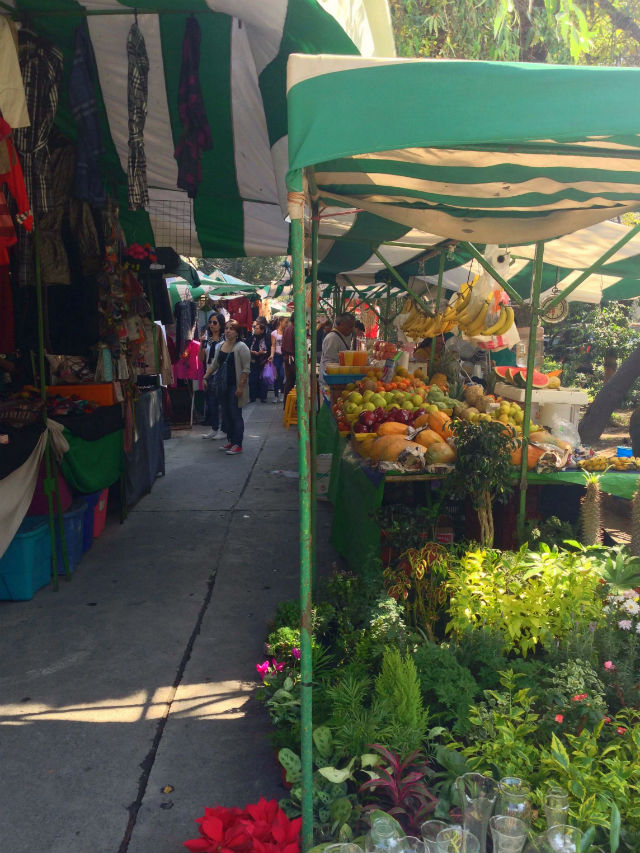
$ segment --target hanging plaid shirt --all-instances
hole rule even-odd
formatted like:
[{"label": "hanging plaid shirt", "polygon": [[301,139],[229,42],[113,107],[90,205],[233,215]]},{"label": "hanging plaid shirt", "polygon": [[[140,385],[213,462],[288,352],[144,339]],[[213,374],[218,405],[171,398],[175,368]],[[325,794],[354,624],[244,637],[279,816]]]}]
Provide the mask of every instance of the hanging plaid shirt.
[{"label": "hanging plaid shirt", "polygon": [[178,166],[178,188],[186,190],[190,198],[196,198],[198,185],[202,181],[201,162],[202,151],[211,149],[212,145],[211,133],[207,118],[200,85],[199,74],[201,32],[196,18],[192,16],[187,19],[183,45],[178,97],[179,114],[183,129],[174,153]]},{"label": "hanging plaid shirt", "polygon": [[105,189],[100,168],[100,159],[104,149],[95,94],[96,78],[95,61],[93,51],[86,24],[82,24],[77,27],[75,37],[75,50],[69,82],[69,103],[78,131],[76,146],[76,165],[74,181],[74,193],[77,198],[96,207],[104,206],[106,199]]},{"label": "hanging plaid shirt", "polygon": [[15,129],[13,135],[15,144],[20,156],[28,196],[35,214],[48,211],[50,203],[49,187],[50,177],[48,140],[58,105],[59,87],[63,62],[61,51],[45,40],[21,29],[19,33],[19,59],[31,125],[25,128]]},{"label": "hanging plaid shirt", "polygon": [[128,66],[128,108],[129,130],[128,181],[128,200],[130,209],[135,210],[149,206],[144,139],[143,135],[147,112],[149,62],[144,39],[138,26],[135,22],[130,29],[127,42]]}]

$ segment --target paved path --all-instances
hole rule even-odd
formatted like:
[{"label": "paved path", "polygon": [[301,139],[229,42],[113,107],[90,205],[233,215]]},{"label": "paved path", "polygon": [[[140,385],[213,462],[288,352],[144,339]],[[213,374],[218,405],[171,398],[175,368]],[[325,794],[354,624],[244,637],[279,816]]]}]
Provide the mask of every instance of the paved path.
[{"label": "paved path", "polygon": [[[0,603],[0,742],[2,790],[0,853],[179,853],[183,841],[198,834],[194,821],[209,804],[242,805],[261,796],[282,797],[264,711],[252,696],[267,623],[279,600],[297,598],[298,568],[297,480],[270,472],[297,469],[297,431],[280,428],[281,406],[252,404],[246,410],[245,452],[238,458],[217,452],[218,442],[202,441],[203,428],[177,433],[165,444],[168,468],[151,493],[139,503],[122,526],[112,519],[69,583],[62,583],[58,594],[42,589],[30,603]],[[319,566],[333,560],[328,544],[329,509],[320,504],[318,518]]]}]

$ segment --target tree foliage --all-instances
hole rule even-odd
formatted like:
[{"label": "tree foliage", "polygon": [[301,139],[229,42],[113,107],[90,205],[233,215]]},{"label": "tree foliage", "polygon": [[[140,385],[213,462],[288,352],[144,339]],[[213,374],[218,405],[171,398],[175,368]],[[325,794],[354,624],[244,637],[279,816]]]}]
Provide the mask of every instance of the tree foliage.
[{"label": "tree foliage", "polygon": [[195,258],[190,261],[201,271],[208,275],[218,270],[252,284],[264,287],[282,278],[284,271],[283,263],[285,259],[283,255],[274,257],[210,258]]}]

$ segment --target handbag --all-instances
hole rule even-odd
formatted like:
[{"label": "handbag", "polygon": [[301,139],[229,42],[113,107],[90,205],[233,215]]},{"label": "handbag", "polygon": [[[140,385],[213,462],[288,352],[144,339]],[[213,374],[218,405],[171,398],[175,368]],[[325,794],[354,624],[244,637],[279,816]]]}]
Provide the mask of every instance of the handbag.
[{"label": "handbag", "polygon": [[222,397],[226,391],[228,386],[228,361],[226,358],[223,363],[210,378],[211,387],[216,396]]},{"label": "handbag", "polygon": [[263,370],[262,377],[266,384],[268,388],[272,388],[276,377],[276,373],[275,368],[272,362],[267,362]]}]

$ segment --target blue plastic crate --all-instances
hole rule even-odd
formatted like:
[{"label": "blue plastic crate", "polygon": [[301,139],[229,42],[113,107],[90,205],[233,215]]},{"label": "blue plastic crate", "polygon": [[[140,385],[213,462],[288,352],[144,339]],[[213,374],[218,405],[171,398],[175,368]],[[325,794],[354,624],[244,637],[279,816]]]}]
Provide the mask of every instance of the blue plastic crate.
[{"label": "blue plastic crate", "polygon": [[0,559],[0,600],[24,601],[32,599],[35,592],[49,583],[51,576],[51,541],[46,517],[26,517],[7,550]]},{"label": "blue plastic crate", "polygon": [[[83,552],[83,518],[87,508],[87,504],[83,497],[74,501],[69,509],[63,513],[63,520],[68,561],[70,572],[74,572],[81,560]],[[57,515],[55,519],[56,541],[57,573],[62,576],[65,571],[59,532],[59,523]],[[48,523],[47,516],[37,516],[36,518],[43,519]]]},{"label": "blue plastic crate", "polygon": [[94,514],[95,508],[99,501],[102,494],[102,490],[94,493],[81,496],[86,503],[86,509],[83,518],[83,534],[82,551],[84,555],[92,546],[94,535]]}]

